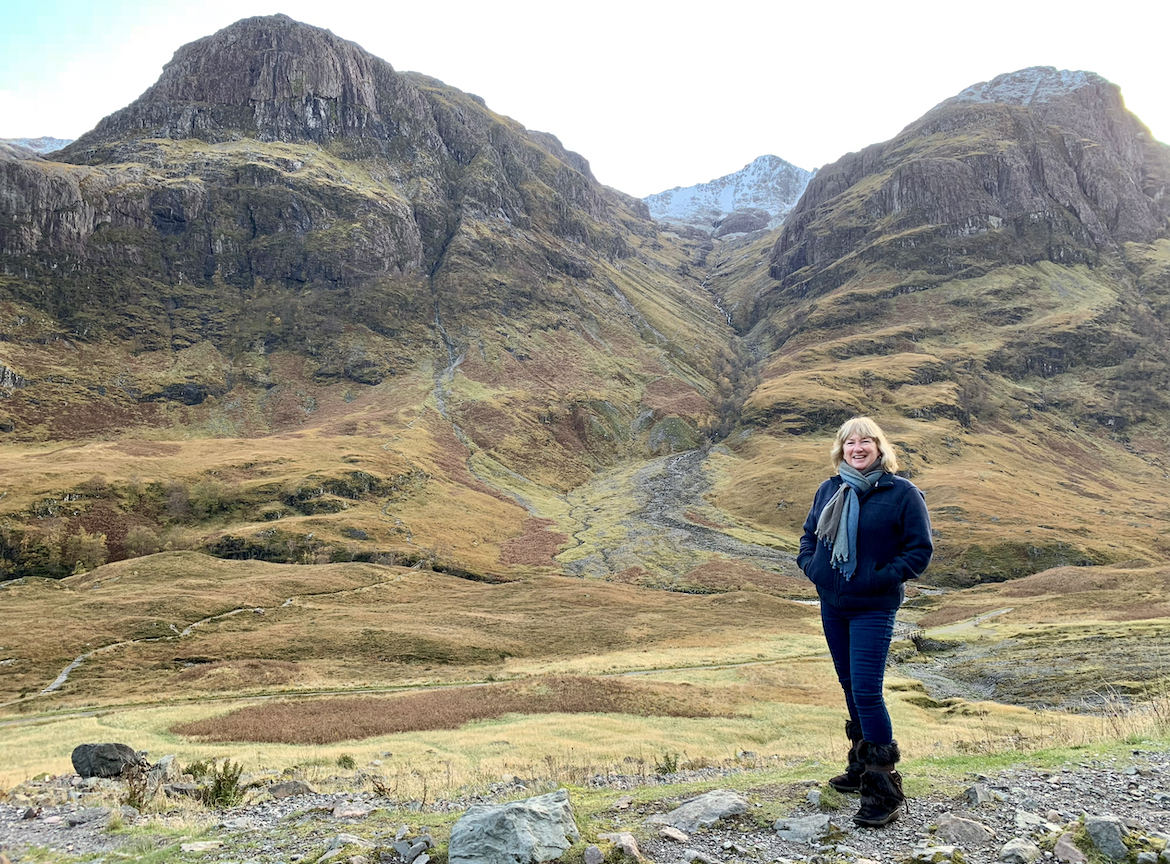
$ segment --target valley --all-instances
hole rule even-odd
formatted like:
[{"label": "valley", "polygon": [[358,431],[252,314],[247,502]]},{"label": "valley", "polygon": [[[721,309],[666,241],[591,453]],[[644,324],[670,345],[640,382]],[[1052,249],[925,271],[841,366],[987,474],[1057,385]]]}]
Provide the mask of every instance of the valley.
[{"label": "valley", "polygon": [[927,502],[936,554],[901,609],[885,687],[901,744],[928,795],[942,800],[981,763],[1074,758],[1082,748],[1165,747],[1170,632],[1170,155],[1101,76],[1034,67],[980,83],[933,107],[897,135],[809,172],[767,155],[718,180],[640,200],[597,182],[586,157],[434,77],[401,70],[328,31],[278,15],[246,19],[180,48],[151,89],[62,150],[0,149],[0,609],[0,795],[41,773],[66,774],[77,742],[117,740],[183,761],[236,760],[251,773],[327,779],[342,763],[402,801],[487,796],[507,778],[554,784],[682,770],[698,786],[761,770],[776,803],[841,755],[843,711],[812,588],[793,561],[836,427],[854,415],[877,418]]}]

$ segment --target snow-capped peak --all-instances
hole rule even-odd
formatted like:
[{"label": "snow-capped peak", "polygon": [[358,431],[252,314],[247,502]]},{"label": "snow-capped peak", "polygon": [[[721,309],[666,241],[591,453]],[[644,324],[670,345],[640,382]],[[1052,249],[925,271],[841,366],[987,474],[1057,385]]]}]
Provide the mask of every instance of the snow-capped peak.
[{"label": "snow-capped peak", "polygon": [[740,170],[708,182],[687,187],[678,187],[643,198],[653,217],[660,221],[688,224],[710,232],[726,216],[738,210],[750,209],[768,211],[771,226],[778,225],[799,199],[813,174],[771,154],[757,158]]},{"label": "snow-capped peak", "polygon": [[1051,67],[1038,66],[1000,75],[987,82],[979,82],[940,104],[945,105],[960,102],[1001,103],[1023,105],[1042,104],[1064,96],[1082,87],[1109,84],[1107,80],[1094,72],[1061,70]]}]

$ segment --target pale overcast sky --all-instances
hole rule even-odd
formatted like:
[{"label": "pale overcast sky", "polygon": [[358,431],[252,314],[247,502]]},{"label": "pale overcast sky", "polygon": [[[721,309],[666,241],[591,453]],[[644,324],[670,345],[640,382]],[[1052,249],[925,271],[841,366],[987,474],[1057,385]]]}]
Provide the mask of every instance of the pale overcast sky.
[{"label": "pale overcast sky", "polygon": [[555,133],[567,147],[588,158],[599,181],[638,196],[715,179],[768,152],[810,170],[893,135],[941,100],[998,74],[1036,65],[1097,72],[1120,86],[1128,106],[1165,142],[1170,136],[1166,35],[1170,30],[1170,4],[1161,0],[1116,0],[1106,3],[999,0],[961,4],[924,0],[819,3],[663,0],[445,0],[441,2],[320,2],[316,0],[108,0],[47,0],[12,3],[0,15],[0,137],[78,137],[104,116],[131,102],[154,82],[176,48],[246,17],[280,12],[358,43],[399,70],[419,71],[484,98],[490,107],[533,129]]}]

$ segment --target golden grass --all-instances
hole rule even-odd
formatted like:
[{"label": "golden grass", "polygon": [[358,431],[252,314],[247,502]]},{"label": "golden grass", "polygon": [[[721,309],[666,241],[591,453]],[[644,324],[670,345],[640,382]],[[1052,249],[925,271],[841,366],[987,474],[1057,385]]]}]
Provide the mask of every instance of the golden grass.
[{"label": "golden grass", "polygon": [[[41,691],[71,660],[93,650],[58,693],[34,698],[29,707],[145,699],[176,686],[185,694],[386,686],[427,681],[481,680],[489,674],[510,675],[562,670],[578,665],[645,669],[647,656],[677,655],[685,663],[694,654],[743,646],[741,656],[786,656],[785,640],[806,638],[815,628],[812,609],[765,596],[742,592],[710,597],[680,596],[626,586],[551,577],[510,584],[486,584],[425,571],[366,564],[306,566],[227,561],[192,553],[165,553],[110,565],[64,580],[26,580],[0,587],[8,611],[28,625],[3,637],[5,673],[0,683],[6,701]],[[295,668],[251,665],[259,660],[295,664]]]},{"label": "golden grass", "polygon": [[564,714],[622,714],[638,716],[689,717],[730,716],[726,709],[705,693],[687,685],[655,684],[632,679],[603,679],[574,676],[547,676],[518,682],[457,687],[389,697],[345,698],[297,702],[268,702],[239,709],[224,715],[172,727],[172,732],[214,742],[257,742],[319,745],[417,731],[452,730],[476,721],[496,719],[509,715]]}]

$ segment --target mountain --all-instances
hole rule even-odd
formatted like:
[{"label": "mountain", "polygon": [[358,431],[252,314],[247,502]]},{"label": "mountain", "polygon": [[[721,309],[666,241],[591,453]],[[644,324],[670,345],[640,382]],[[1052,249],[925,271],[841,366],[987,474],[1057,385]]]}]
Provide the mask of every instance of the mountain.
[{"label": "mountain", "polygon": [[[941,103],[888,142],[873,145],[821,168],[781,230],[728,257],[708,282],[761,358],[760,384],[746,401],[743,421],[777,439],[827,430],[855,413],[885,417],[933,508],[940,549],[933,569],[960,581],[1018,575],[1058,563],[1104,562],[1133,556],[1158,561],[1170,551],[1170,499],[1159,489],[1170,464],[1164,440],[1170,427],[1170,151],[1126,108],[1118,87],[1089,72],[1061,72],[1045,66],[1000,76]],[[776,530],[796,531],[801,512],[766,519]],[[761,471],[777,451],[759,445],[748,461]]]},{"label": "mountain", "polygon": [[[485,577],[552,563],[531,494],[558,495],[616,460],[695,447],[734,395],[730,327],[696,278],[679,273],[688,252],[661,241],[644,203],[597,183],[585,158],[489,109],[483,100],[420,74],[405,74],[334,34],[279,15],[247,19],[179,49],[151,89],[48,160],[0,157],[0,422],[21,491],[2,500],[12,518],[0,554],[10,574],[67,572],[80,560],[76,538],[100,535],[112,559],[141,548],[204,548],[226,556],[308,561],[339,556],[427,561]],[[28,457],[43,441],[86,441],[78,474],[49,478]],[[108,440],[147,441],[112,448]]]},{"label": "mountain", "polygon": [[[248,19],[179,49],[151,89],[49,159],[13,147],[0,153],[0,574],[53,577],[167,549],[288,563],[399,562],[493,582],[567,573],[690,591],[797,591],[792,554],[836,424],[858,412],[879,417],[932,510],[938,551],[927,578],[953,586],[1018,577],[1054,566],[1164,560],[1170,553],[1170,338],[1170,154],[1125,107],[1118,87],[1093,74],[1028,69],[975,86],[933,108],[894,137],[819,169],[779,229],[729,218],[713,233],[659,227],[647,203],[598,184],[584,157],[425,74],[401,73],[351,42],[280,15]],[[780,161],[757,160],[755,176],[783,176]]]},{"label": "mountain", "polygon": [[778,226],[800,198],[815,172],[806,171],[774,156],[766,155],[757,158],[739,171],[708,182],[688,187],[678,187],[643,198],[652,217],[662,223],[689,226],[719,237],[734,233],[747,232]]},{"label": "mountain", "polygon": [[42,136],[35,138],[0,138],[0,144],[8,144],[26,148],[34,152],[43,154],[59,150],[71,143],[73,139],[60,139],[49,136]]}]

